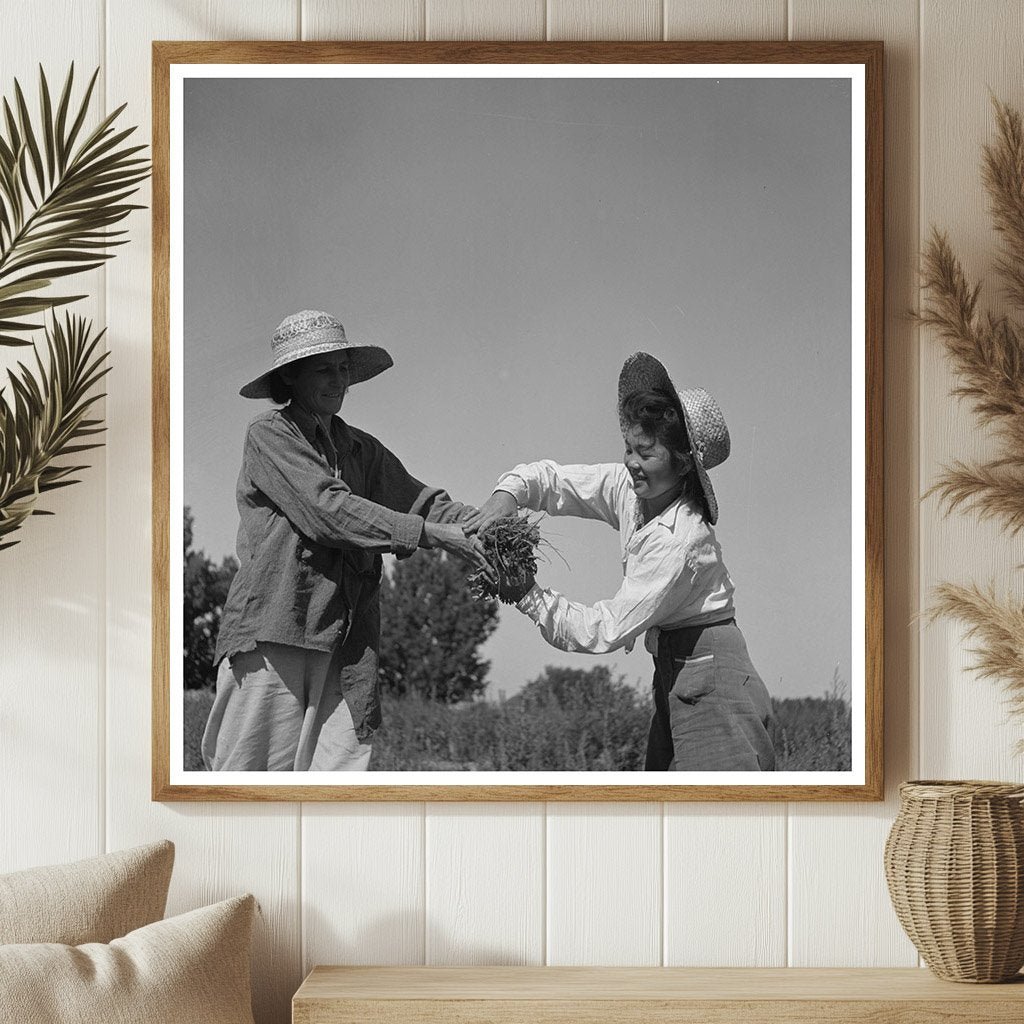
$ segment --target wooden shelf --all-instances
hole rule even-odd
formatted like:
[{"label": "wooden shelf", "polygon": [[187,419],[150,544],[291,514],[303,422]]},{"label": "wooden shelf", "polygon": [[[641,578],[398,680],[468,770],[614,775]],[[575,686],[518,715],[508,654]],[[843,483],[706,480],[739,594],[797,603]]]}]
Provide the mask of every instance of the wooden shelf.
[{"label": "wooden shelf", "polygon": [[1024,974],[1018,981],[990,986],[945,982],[922,969],[496,967],[364,967],[318,966],[310,973],[293,999],[293,1024],[562,1024],[650,1024],[656,1022],[679,1024],[820,1024],[1020,1024],[1024,1019]]}]

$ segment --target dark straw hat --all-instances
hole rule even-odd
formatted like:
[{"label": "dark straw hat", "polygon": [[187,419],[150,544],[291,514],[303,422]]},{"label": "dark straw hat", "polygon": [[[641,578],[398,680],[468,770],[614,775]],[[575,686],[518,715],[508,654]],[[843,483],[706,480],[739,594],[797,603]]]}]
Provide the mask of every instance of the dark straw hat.
[{"label": "dark straw hat", "polygon": [[620,372],[618,383],[618,407],[621,424],[623,403],[631,395],[640,390],[656,390],[676,398],[686,429],[697,475],[707,504],[710,524],[716,524],[719,506],[707,471],[723,463],[730,454],[731,442],[725,420],[714,397],[702,388],[677,390],[662,363],[649,353],[637,352],[627,358]]},{"label": "dark straw hat", "polygon": [[348,342],[342,324],[336,317],[322,311],[304,310],[284,319],[274,332],[271,342],[272,368],[242,387],[239,392],[244,398],[271,398],[270,378],[280,367],[309,356],[336,351],[347,353],[351,385],[370,379],[393,365],[392,357],[382,348],[370,345],[356,346]]}]

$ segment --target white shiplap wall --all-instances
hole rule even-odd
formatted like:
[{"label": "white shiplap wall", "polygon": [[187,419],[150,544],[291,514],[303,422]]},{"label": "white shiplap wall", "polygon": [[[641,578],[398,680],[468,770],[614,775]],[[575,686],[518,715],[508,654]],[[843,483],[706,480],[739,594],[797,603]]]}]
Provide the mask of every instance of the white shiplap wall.
[{"label": "white shiplap wall", "polygon": [[[822,0],[789,0],[789,34],[792,39],[881,38],[886,44],[886,319],[885,323],[886,525],[885,703],[888,798],[884,805],[794,805],[789,808],[789,963],[798,966],[835,964],[908,966],[916,963],[916,952],[891,912],[880,864],[882,847],[898,803],[895,782],[918,775],[914,724],[916,692],[916,637],[911,622],[916,609],[917,441],[915,426],[916,335],[905,314],[917,304],[918,197],[916,133],[920,53],[917,44],[918,0],[858,0],[846,4]],[[831,928],[822,928],[822,907],[830,907]]]},{"label": "white shiplap wall", "polygon": [[129,101],[127,119],[149,136],[149,42],[153,39],[658,39],[882,39],[887,43],[886,750],[889,785],[887,802],[867,805],[543,805],[539,804],[167,805],[149,801],[149,517],[150,231],[145,215],[131,221],[132,243],[83,289],[95,296],[90,313],[107,326],[113,366],[106,406],[109,443],[79,486],[53,495],[54,518],[33,520],[18,547],[0,556],[0,774],[0,871],[80,857],[159,837],[171,837],[179,848],[169,911],[175,912],[245,889],[257,894],[265,913],[257,937],[256,1005],[259,1024],[287,1021],[289,997],[307,967],[315,962],[783,965],[908,965],[917,958],[891,912],[881,872],[881,847],[895,810],[896,784],[914,775],[1022,778],[1021,763],[1010,758],[1021,727],[1007,724],[994,689],[971,678],[955,626],[920,627],[913,619],[937,578],[997,580],[1020,587],[1008,567],[1024,561],[1024,550],[966,519],[939,520],[935,505],[917,501],[941,462],[982,447],[968,413],[946,397],[951,381],[937,341],[919,338],[904,313],[916,305],[919,238],[932,222],[947,227],[973,274],[986,272],[993,244],[977,174],[980,144],[992,134],[987,90],[1024,107],[1019,55],[1024,42],[1024,6],[1016,0],[452,0],[208,0],[189,4],[142,0],[2,0],[1,92],[14,76],[32,85],[40,61],[56,76],[74,58],[81,74],[101,64],[104,106]]}]

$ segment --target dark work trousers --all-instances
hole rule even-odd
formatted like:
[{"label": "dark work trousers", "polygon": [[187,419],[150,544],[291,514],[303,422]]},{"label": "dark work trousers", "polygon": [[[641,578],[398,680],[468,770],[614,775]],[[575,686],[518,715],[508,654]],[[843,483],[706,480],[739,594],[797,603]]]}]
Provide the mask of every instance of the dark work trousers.
[{"label": "dark work trousers", "polygon": [[655,661],[654,693],[655,710],[649,735],[645,771],[770,771],[775,769],[775,721],[768,692],[750,660],[744,637],[733,619],[719,623],[661,631]]}]

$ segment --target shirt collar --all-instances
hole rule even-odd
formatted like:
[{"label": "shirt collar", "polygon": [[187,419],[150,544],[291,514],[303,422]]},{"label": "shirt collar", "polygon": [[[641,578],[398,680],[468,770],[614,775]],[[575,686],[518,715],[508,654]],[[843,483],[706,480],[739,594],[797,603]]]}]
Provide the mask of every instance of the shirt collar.
[{"label": "shirt collar", "polygon": [[284,411],[290,416],[309,441],[316,446],[321,439],[327,441],[334,449],[339,460],[345,457],[349,451],[360,447],[360,441],[347,423],[337,416],[331,417],[330,434],[326,433],[319,419],[309,413],[294,402],[290,402]]},{"label": "shirt collar", "polygon": [[671,532],[675,531],[681,517],[689,517],[696,514],[696,508],[692,501],[681,496],[646,524],[646,526],[659,525],[664,527]]}]

